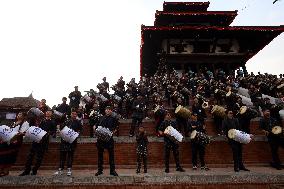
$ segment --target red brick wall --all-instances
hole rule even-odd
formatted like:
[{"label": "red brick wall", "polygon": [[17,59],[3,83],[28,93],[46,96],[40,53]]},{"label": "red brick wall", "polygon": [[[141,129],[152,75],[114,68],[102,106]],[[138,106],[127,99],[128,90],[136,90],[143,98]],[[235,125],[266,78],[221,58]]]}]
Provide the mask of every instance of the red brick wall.
[{"label": "red brick wall", "polygon": [[[232,163],[232,153],[230,148],[228,144],[224,141],[215,141],[207,146],[206,151],[206,155],[205,159],[208,164],[220,164],[224,165]],[[244,159],[245,163],[261,164],[265,164],[269,162],[271,158],[270,150],[268,144],[265,142],[255,142],[255,141],[247,145],[244,145],[244,151],[243,149]],[[78,146],[75,154],[74,163],[75,166],[88,166],[88,165],[96,167],[97,163],[97,151],[96,147],[94,143],[86,143],[84,144],[78,144]],[[116,143],[115,146],[115,159],[116,165],[121,166],[125,165],[131,167],[136,165],[136,158],[135,143]],[[149,144],[148,165],[154,167],[158,167],[163,166],[163,145],[165,145],[161,142],[152,142]],[[43,166],[57,166],[59,161],[59,156],[58,143],[51,143],[49,146],[49,150],[46,155],[43,162]],[[191,147],[189,142],[180,144],[180,159],[182,164],[191,164]],[[30,147],[30,144],[24,144],[19,154],[16,164],[18,166],[23,166],[25,162],[28,151]],[[106,166],[108,163],[108,155],[106,150],[104,157]],[[284,157],[284,150],[280,148],[280,157]],[[174,163],[173,159],[171,153],[171,162]]]},{"label": "red brick wall", "polygon": [[[119,135],[122,136],[128,136],[129,134],[130,127],[130,123],[120,123],[119,128]],[[208,135],[212,135],[213,136],[217,134],[216,132],[216,128],[212,119],[206,121],[206,128]],[[143,122],[142,124],[145,128],[148,134],[151,135],[155,135],[155,126],[154,122]],[[257,134],[258,135],[262,133],[259,130],[259,123],[260,122],[252,120],[251,123],[250,127],[252,135],[253,134]],[[90,128],[88,125],[85,125],[83,131],[82,135],[85,136],[89,136]]]}]

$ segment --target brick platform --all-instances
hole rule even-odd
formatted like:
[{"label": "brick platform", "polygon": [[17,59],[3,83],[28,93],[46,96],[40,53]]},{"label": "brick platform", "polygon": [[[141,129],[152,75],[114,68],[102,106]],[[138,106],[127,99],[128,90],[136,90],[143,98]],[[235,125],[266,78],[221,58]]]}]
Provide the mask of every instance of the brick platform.
[{"label": "brick platform", "polygon": [[[206,122],[208,134],[212,137],[212,142],[207,146],[205,159],[207,164],[214,167],[225,167],[233,163],[232,153],[227,141],[226,137],[217,135],[212,121],[210,119]],[[135,149],[136,145],[135,137],[128,137],[128,133],[131,121],[132,120],[121,120],[120,131],[120,137],[114,137],[115,141],[115,162],[117,167],[122,168],[131,168],[136,166],[136,153]],[[246,164],[257,165],[268,165],[271,160],[271,156],[270,149],[266,140],[266,137],[258,134],[258,119],[254,119],[251,123],[251,129],[256,135],[253,141],[247,145],[244,145],[243,155],[244,153],[244,161]],[[81,136],[78,141],[79,142],[74,159],[74,167],[80,169],[85,168],[90,166],[95,168],[97,165],[97,158],[96,139],[83,136]],[[153,120],[146,120],[142,123],[146,128],[149,137],[148,162],[149,167],[160,167],[164,165],[163,152],[163,138],[159,138],[155,136],[155,132]],[[57,167],[59,162],[59,144],[60,138],[55,139],[51,138],[48,153],[45,155],[42,167],[48,169]],[[186,138],[184,142],[180,143],[180,157],[182,165],[187,167],[191,167],[191,146],[189,138]],[[15,165],[13,168],[15,170],[22,169],[26,160],[27,154],[31,144],[26,141],[23,145],[21,149]],[[284,149],[279,149],[280,158],[284,156]],[[105,151],[104,159],[107,166],[108,159],[107,154]],[[85,125],[85,134],[89,127]],[[174,162],[171,154],[171,162]]]}]

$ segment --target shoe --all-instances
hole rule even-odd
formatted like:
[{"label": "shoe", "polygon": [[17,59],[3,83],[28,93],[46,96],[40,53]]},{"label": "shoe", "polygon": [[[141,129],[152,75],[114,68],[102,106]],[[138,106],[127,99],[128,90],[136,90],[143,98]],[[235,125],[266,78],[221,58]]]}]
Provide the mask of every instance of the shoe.
[{"label": "shoe", "polygon": [[98,176],[103,174],[103,172],[102,171],[98,171],[99,172],[95,173],[95,176]]},{"label": "shoe", "polygon": [[169,173],[169,168],[166,168],[165,171],[165,173]]},{"label": "shoe", "polygon": [[239,169],[245,171],[250,171],[250,170],[244,167]]},{"label": "shoe", "polygon": [[25,176],[30,174],[30,171],[26,171],[22,172],[19,176]]},{"label": "shoe", "polygon": [[71,168],[67,168],[67,176],[71,176],[72,174],[72,169]]},{"label": "shoe", "polygon": [[33,170],[31,174],[32,175],[37,175],[37,170]]},{"label": "shoe", "polygon": [[177,169],[176,167],[176,171],[182,172],[186,172],[185,171],[182,167],[178,167]]},{"label": "shoe", "polygon": [[133,137],[135,135],[133,134],[129,134],[129,137]]},{"label": "shoe", "polygon": [[278,170],[282,170],[283,169],[282,165],[271,162],[271,164],[270,162],[271,167],[276,168]]},{"label": "shoe", "polygon": [[210,170],[207,166],[203,166],[202,165],[201,170],[209,171]]},{"label": "shoe", "polygon": [[193,170],[197,170],[197,166],[193,166],[192,170],[193,168]]},{"label": "shoe", "polygon": [[111,170],[110,175],[117,176],[118,176],[117,172],[116,171],[112,171]]},{"label": "shoe", "polygon": [[280,166],[274,167],[278,170],[282,170],[282,167]]},{"label": "shoe", "polygon": [[62,175],[63,173],[63,169],[61,168],[59,168],[58,171],[55,172],[54,175]]}]

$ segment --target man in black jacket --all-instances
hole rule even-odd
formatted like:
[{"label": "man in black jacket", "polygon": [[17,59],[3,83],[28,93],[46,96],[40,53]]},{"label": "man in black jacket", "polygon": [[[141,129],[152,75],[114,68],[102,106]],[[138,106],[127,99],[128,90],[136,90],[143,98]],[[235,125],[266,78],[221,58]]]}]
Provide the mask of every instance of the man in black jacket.
[{"label": "man in black jacket", "polygon": [[99,122],[99,124],[94,127],[94,129],[98,127],[99,126],[101,126],[108,129],[113,133],[110,139],[111,140],[106,141],[99,138],[98,137],[97,141],[98,159],[98,172],[94,175],[97,176],[103,174],[103,157],[104,149],[107,149],[109,154],[110,174],[110,175],[117,176],[119,176],[118,175],[115,170],[114,153],[114,143],[113,136],[116,132],[118,123],[118,120],[114,117],[112,115],[112,108],[109,106],[107,106],[105,110],[105,114],[101,119]]},{"label": "man in black jacket", "polygon": [[164,150],[165,168],[165,172],[168,173],[169,173],[169,163],[170,151],[173,151],[173,153],[176,165],[176,171],[184,172],[185,170],[181,167],[179,159],[179,145],[173,141],[170,137],[164,134],[164,132],[168,126],[172,126],[173,128],[177,129],[177,125],[176,121],[172,121],[171,119],[172,117],[170,112],[166,112],[165,120],[163,121],[158,130],[160,135],[160,136],[164,136]]},{"label": "man in black jacket", "polygon": [[[243,164],[242,153],[242,144],[229,138],[228,139],[229,145],[231,146],[233,154],[234,166],[234,170],[235,172],[239,172],[240,170],[249,171],[248,168],[247,170]],[[227,117],[223,120],[222,125],[222,127],[226,135],[228,136],[228,132],[231,128],[232,129],[242,130],[239,124],[238,119],[234,118],[232,110],[227,110]]]},{"label": "man in black jacket", "polygon": [[281,145],[282,148],[284,148],[284,143],[283,138],[282,138],[278,135],[272,133],[272,128],[275,126],[280,126],[282,129],[283,130],[282,124],[275,119],[270,116],[270,110],[268,109],[264,109],[263,114],[263,118],[260,119],[260,128],[264,133],[267,136],[269,145],[270,145],[272,156],[272,158],[273,162],[271,163],[272,167],[276,168],[277,170],[281,170],[282,168],[278,153],[278,149]]},{"label": "man in black jacket", "polygon": [[25,170],[18,176],[22,176],[29,175],[31,170],[32,163],[35,155],[36,155],[36,162],[33,168],[32,169],[32,175],[36,175],[37,173],[37,171],[41,165],[44,155],[48,148],[49,140],[49,135],[50,135],[56,132],[56,126],[55,121],[51,119],[52,113],[52,111],[51,110],[47,110],[45,114],[45,119],[41,121],[39,125],[37,126],[40,128],[47,132],[47,133],[42,139],[39,143],[35,142],[32,143],[32,146],[28,155],[27,160],[25,166]]},{"label": "man in black jacket", "polygon": [[[60,149],[60,163],[58,171],[54,174],[57,175],[61,175],[64,168],[64,165],[67,158],[67,176],[71,176],[72,174],[72,167],[74,155],[77,144],[77,138],[71,143],[70,143],[62,139],[61,138]],[[78,120],[77,119],[77,112],[74,110],[72,110],[70,119],[66,121],[60,126],[60,130],[61,130],[66,126],[71,129],[78,133],[79,133],[83,130],[81,122]]]}]

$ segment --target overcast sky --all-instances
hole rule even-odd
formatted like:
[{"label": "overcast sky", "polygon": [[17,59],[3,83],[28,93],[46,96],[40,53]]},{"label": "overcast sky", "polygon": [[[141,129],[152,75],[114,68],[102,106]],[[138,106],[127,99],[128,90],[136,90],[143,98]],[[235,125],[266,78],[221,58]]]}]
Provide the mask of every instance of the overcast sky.
[{"label": "overcast sky", "polygon": [[[163,0],[109,0],[105,1],[83,0],[0,0],[0,38],[1,88],[0,99],[5,97],[28,96],[32,91],[34,97],[39,100],[43,98],[47,99],[47,104],[51,106],[60,103],[63,96],[68,96],[76,84],[82,92],[91,88],[96,89],[96,85],[105,75],[110,83],[114,84],[121,75],[128,81],[133,77],[139,79],[141,24],[153,26],[155,10],[162,10]],[[273,0],[211,0],[209,10],[239,10],[238,15],[232,25],[284,25],[284,0],[272,4]],[[267,46],[248,62],[247,67],[249,72],[266,72],[275,74],[284,73],[283,63],[284,59],[284,33],[276,38]]]}]

